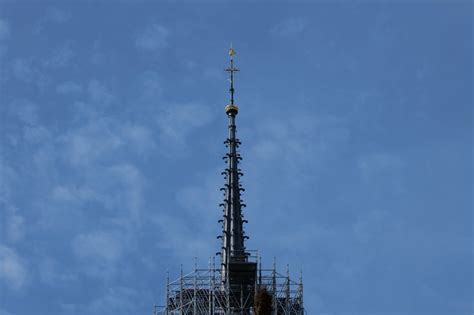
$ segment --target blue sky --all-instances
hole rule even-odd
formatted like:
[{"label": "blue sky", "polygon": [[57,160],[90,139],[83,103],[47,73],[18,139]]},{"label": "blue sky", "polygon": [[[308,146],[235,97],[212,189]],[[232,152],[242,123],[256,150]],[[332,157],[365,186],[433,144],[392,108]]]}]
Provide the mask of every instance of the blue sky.
[{"label": "blue sky", "polygon": [[306,308],[309,314],[353,315],[438,314],[447,315],[473,313],[472,168],[472,2],[446,1],[273,3],[250,1],[239,4],[228,2],[0,1],[0,315],[49,314],[150,314],[153,303],[162,304],[166,270],[177,276],[181,262],[189,270],[196,255],[201,266],[218,250],[220,188],[227,120],[223,109],[228,100],[227,51],[231,40],[237,51],[236,103],[240,106],[238,133],[242,146],[247,226],[248,248],[259,249],[267,266],[275,255],[282,270],[288,263],[293,276],[304,270]]}]

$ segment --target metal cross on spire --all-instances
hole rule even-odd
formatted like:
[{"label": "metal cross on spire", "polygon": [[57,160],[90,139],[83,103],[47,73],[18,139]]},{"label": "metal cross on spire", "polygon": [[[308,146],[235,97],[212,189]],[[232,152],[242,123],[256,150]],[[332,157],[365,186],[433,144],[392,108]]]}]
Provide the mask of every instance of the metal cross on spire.
[{"label": "metal cross on spire", "polygon": [[234,67],[234,56],[236,53],[235,49],[232,47],[232,43],[231,46],[229,50],[230,62],[230,67],[224,70],[230,73],[230,91],[231,97],[229,106],[230,105],[235,105],[234,102],[234,72],[238,72],[240,70]]}]

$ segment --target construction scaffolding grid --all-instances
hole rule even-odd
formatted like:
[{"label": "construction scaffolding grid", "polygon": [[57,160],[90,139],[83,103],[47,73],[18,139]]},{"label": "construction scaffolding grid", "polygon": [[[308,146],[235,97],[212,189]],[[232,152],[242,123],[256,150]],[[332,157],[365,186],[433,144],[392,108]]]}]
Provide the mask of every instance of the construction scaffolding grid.
[{"label": "construction scaffolding grid", "polygon": [[182,270],[180,275],[175,281],[169,281],[169,274],[167,279],[165,305],[155,305],[153,309],[153,315],[214,315],[218,314],[227,315],[256,315],[253,306],[248,307],[248,303],[252,300],[258,288],[265,288],[272,298],[272,315],[305,315],[303,304],[303,287],[302,274],[298,281],[293,281],[290,277],[288,265],[285,274],[279,273],[276,268],[275,259],[271,269],[262,269],[260,259],[257,270],[258,274],[255,283],[250,287],[239,290],[231,290],[221,277],[222,269],[215,266],[215,260],[211,259],[207,269],[199,269],[196,265],[193,271],[186,274]]}]

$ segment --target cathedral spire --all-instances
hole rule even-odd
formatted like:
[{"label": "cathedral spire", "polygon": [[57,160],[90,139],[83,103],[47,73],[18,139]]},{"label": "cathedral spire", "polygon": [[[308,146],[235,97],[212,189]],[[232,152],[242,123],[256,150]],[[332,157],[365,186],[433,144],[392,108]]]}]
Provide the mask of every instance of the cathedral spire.
[{"label": "cathedral spire", "polygon": [[238,262],[247,262],[247,257],[244,243],[245,237],[243,227],[244,220],[241,209],[246,206],[242,202],[240,192],[244,190],[239,183],[240,176],[243,175],[238,167],[239,162],[241,158],[237,150],[241,142],[236,137],[236,126],[235,121],[239,108],[234,102],[234,73],[239,71],[234,65],[234,60],[235,50],[231,47],[229,51],[230,59],[230,67],[224,70],[230,74],[230,103],[224,108],[228,117],[228,136],[225,142],[228,152],[223,158],[226,162],[227,166],[223,174],[225,177],[225,187],[221,189],[224,193],[223,213],[224,213],[222,223],[223,223],[221,260],[222,258],[222,268],[225,273],[229,263]]},{"label": "cathedral spire", "polygon": [[167,281],[166,297],[164,311],[155,314],[203,314],[250,315],[256,313],[255,305],[262,305],[258,293],[267,288],[272,288],[266,295],[273,300],[271,314],[304,315],[305,311],[303,307],[303,285],[290,280],[288,272],[286,277],[276,271],[275,267],[271,270],[262,268],[258,252],[256,257],[250,254],[256,251],[247,250],[245,244],[246,239],[243,224],[248,222],[243,218],[242,209],[245,205],[241,199],[241,192],[245,190],[241,187],[240,179],[243,175],[239,167],[241,158],[238,150],[241,143],[236,136],[236,119],[239,109],[235,103],[234,76],[238,70],[234,64],[235,51],[231,45],[229,52],[230,66],[224,70],[230,74],[230,102],[224,107],[228,121],[228,133],[225,141],[226,153],[223,158],[226,164],[223,174],[225,183],[221,190],[224,194],[223,201],[220,205],[223,209],[223,217],[219,221],[222,225],[222,234],[217,237],[221,240],[221,249],[219,253],[221,257],[221,266],[217,267],[213,264],[209,265],[208,277],[203,275],[203,269],[194,268],[194,272],[187,274],[182,272],[179,279],[171,282]]}]

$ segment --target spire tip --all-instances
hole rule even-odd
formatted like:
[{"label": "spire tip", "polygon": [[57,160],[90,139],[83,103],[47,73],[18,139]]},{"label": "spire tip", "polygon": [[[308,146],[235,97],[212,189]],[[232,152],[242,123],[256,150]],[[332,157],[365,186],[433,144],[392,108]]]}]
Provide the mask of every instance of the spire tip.
[{"label": "spire tip", "polygon": [[232,47],[232,43],[231,42],[231,46],[229,50],[229,55],[232,59],[233,57],[236,53],[235,49]]},{"label": "spire tip", "polygon": [[236,72],[240,70],[234,67],[234,60],[233,58],[236,53],[236,52],[233,47],[232,42],[229,50],[230,62],[230,67],[224,70],[230,74],[230,90],[229,88],[230,94],[230,104],[226,106],[225,110],[228,115],[230,114],[235,115],[238,113],[238,107],[234,102],[234,72]]}]

